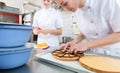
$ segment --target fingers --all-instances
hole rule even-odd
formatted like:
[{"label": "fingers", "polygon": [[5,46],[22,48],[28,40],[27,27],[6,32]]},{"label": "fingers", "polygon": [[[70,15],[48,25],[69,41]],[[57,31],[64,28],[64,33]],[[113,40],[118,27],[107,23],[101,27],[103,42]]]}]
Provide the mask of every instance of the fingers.
[{"label": "fingers", "polygon": [[40,33],[47,34],[49,33],[49,30],[48,29],[44,29],[37,27],[35,27],[35,31]]},{"label": "fingers", "polygon": [[40,29],[39,31],[36,27],[34,30],[33,28],[33,32],[36,36],[37,35],[40,33]]},{"label": "fingers", "polygon": [[41,32],[41,33],[46,34],[48,34],[48,31],[46,29],[42,29]]},{"label": "fingers", "polygon": [[77,47],[73,46],[69,49],[69,53],[71,53],[75,52],[76,48]]},{"label": "fingers", "polygon": [[65,52],[69,45],[68,43],[65,44],[61,44],[58,49],[61,50],[59,49],[63,49]]},{"label": "fingers", "polygon": [[67,42],[64,48],[64,51],[68,48],[69,44]]},{"label": "fingers", "polygon": [[75,48],[71,48],[70,53],[74,53],[73,52],[76,54],[78,52],[84,52],[85,51],[84,48],[80,48],[74,47]]},{"label": "fingers", "polygon": [[74,52],[75,53],[77,53],[79,50],[76,49]]},{"label": "fingers", "polygon": [[77,53],[77,52],[82,50],[83,49],[76,47],[78,46],[74,46],[70,48],[69,51],[71,53]]},{"label": "fingers", "polygon": [[59,50],[64,48],[66,44],[61,44],[58,49]]}]

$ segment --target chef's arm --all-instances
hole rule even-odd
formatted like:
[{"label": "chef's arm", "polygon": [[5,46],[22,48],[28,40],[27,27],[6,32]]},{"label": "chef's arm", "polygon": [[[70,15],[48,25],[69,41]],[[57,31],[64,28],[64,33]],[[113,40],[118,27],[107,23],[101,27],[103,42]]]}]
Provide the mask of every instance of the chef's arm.
[{"label": "chef's arm", "polygon": [[80,42],[85,38],[83,34],[81,32],[73,41],[76,43]]},{"label": "chef's arm", "polygon": [[50,34],[59,35],[63,34],[62,33],[62,28],[59,28],[55,29],[45,29],[46,32]]},{"label": "chef's arm", "polygon": [[100,39],[91,41],[87,43],[87,46],[90,48],[95,48],[104,46],[112,44],[119,42],[120,42],[120,32],[115,32],[107,36]]}]

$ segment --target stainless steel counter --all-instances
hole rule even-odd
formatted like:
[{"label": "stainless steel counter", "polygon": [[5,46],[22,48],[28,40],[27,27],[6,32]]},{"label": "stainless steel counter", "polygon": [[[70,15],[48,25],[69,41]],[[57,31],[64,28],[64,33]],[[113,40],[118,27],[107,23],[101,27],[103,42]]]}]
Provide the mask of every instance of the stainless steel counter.
[{"label": "stainless steel counter", "polygon": [[0,70],[0,73],[77,73],[72,71],[56,66],[51,64],[49,64],[47,63],[39,60],[39,59],[34,56],[35,55],[35,51],[33,50],[30,60],[24,65],[20,67],[14,69],[6,70]]},{"label": "stainless steel counter", "polygon": [[[66,69],[56,65],[49,63],[46,62],[41,60],[35,56],[36,54],[35,50],[33,50],[31,56],[31,57],[28,62],[24,65],[20,67],[14,69],[4,70],[0,70],[0,73],[78,73],[76,72],[78,71],[74,70],[69,69],[69,71],[66,67]],[[79,71],[79,73],[89,73],[84,71],[80,70],[82,71]],[[52,51],[52,49],[51,49],[47,51]],[[113,58],[117,58],[119,57],[115,57]],[[89,53],[85,53],[88,54],[89,56]],[[111,57],[113,57],[112,55]],[[19,58],[18,59],[19,61]]]}]

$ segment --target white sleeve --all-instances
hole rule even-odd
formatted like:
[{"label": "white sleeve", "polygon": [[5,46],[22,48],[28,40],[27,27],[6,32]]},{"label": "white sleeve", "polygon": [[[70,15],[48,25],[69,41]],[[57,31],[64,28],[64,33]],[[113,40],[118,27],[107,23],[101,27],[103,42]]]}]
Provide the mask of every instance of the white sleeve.
[{"label": "white sleeve", "polygon": [[33,19],[33,25],[31,26],[35,27],[38,27],[38,23],[37,18],[38,13],[35,13]]},{"label": "white sleeve", "polygon": [[58,12],[57,11],[55,23],[56,28],[60,28],[63,27],[63,22],[61,14]]},{"label": "white sleeve", "polygon": [[[110,14],[107,15],[109,16],[108,20],[113,31],[116,32],[120,32],[120,5],[115,1],[117,0],[111,0],[110,3],[109,8],[110,6]],[[110,0],[108,0],[108,1],[109,1]]]}]

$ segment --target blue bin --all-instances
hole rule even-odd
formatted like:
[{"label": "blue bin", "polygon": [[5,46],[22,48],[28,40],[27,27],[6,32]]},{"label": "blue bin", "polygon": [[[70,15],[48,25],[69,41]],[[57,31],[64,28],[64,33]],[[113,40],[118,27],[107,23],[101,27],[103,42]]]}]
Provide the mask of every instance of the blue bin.
[{"label": "blue bin", "polygon": [[32,28],[33,27],[24,25],[16,24],[6,24],[0,23],[0,48],[11,47],[23,46],[23,45],[29,41],[32,29]]},{"label": "blue bin", "polygon": [[23,46],[21,47],[11,48],[3,49],[5,48],[1,49],[0,50],[0,69],[9,69],[18,67],[24,64],[29,60],[31,53],[31,52],[33,48],[34,47],[27,47]]},{"label": "blue bin", "polygon": [[31,70],[29,65],[25,64],[21,66],[13,69],[9,69],[5,70],[7,69],[1,70],[0,69],[0,73],[31,73]]}]

